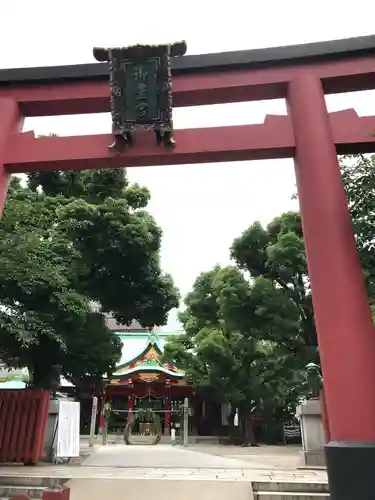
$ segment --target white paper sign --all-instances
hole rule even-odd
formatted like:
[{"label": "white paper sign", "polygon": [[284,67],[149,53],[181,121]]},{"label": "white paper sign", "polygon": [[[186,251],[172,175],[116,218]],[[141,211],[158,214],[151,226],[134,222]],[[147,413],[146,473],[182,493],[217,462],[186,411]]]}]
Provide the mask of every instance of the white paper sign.
[{"label": "white paper sign", "polygon": [[58,458],[65,457],[79,457],[80,449],[80,403],[78,402],[66,401],[60,400],[59,405],[57,436],[57,446],[56,455]]},{"label": "white paper sign", "polygon": [[233,423],[234,427],[238,427],[239,425],[239,420],[238,409],[236,409],[236,412],[234,416],[234,420]]}]

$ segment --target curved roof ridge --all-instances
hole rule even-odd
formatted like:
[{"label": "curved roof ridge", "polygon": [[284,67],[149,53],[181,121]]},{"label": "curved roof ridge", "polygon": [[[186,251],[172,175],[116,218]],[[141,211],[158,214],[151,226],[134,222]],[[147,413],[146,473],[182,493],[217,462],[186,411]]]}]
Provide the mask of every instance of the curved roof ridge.
[{"label": "curved roof ridge", "polygon": [[[134,352],[131,359],[125,361],[125,355],[117,366],[112,378],[124,377],[137,372],[148,371],[152,370],[164,373],[169,376],[180,378],[184,377],[184,372],[170,363],[162,363],[160,359],[164,349],[161,340],[162,335],[157,332],[149,332],[146,337],[144,334],[142,339],[135,339],[140,341],[145,340],[139,348],[136,353]],[[123,349],[126,353],[126,345],[127,341],[133,339],[131,334],[121,335],[123,338]],[[149,359],[143,359],[150,353]]]}]

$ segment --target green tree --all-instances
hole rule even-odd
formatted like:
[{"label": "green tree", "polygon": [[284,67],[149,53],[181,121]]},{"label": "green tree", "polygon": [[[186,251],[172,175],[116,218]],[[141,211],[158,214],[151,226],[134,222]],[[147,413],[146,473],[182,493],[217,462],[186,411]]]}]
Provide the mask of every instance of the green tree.
[{"label": "green tree", "polygon": [[[296,212],[289,212],[276,217],[265,229],[258,221],[253,224],[238,238],[234,242],[231,249],[231,256],[239,267],[254,277],[262,276],[270,280],[284,292],[298,307],[300,314],[300,327],[298,336],[294,339],[290,339],[287,343],[291,349],[301,354],[308,360],[317,361],[316,349],[317,345],[317,338],[304,244],[300,214]],[[346,193],[358,250],[367,285],[371,306],[375,308],[375,254],[374,250],[375,240],[375,156],[358,155],[342,157],[340,161],[343,181]]]},{"label": "green tree", "polygon": [[298,333],[292,338],[285,337],[282,342],[288,348],[306,359],[306,363],[310,360],[316,360],[317,339],[310,288],[300,215],[298,212],[289,212],[275,218],[265,229],[259,222],[255,222],[236,239],[231,248],[231,256],[240,269],[249,273],[252,278],[263,277],[270,281],[283,295],[285,300],[289,299],[298,309],[300,319]]},{"label": "green tree", "polygon": [[[124,169],[104,169],[79,172],[58,172],[29,174],[26,187],[13,178],[3,218],[0,222],[0,357],[12,366],[28,366],[34,384],[44,386],[51,378],[55,365],[62,365],[64,375],[73,380],[99,380],[104,373],[111,373],[121,352],[118,339],[107,330],[102,313],[112,311],[118,321],[126,325],[136,318],[143,326],[163,325],[166,321],[169,310],[178,305],[178,294],[171,277],[162,273],[159,258],[161,231],[151,216],[145,211],[150,195],[147,189],[128,183]],[[90,306],[91,300],[101,304],[101,311],[94,313]]]},{"label": "green tree", "polygon": [[341,158],[341,170],[354,230],[356,241],[358,251],[365,277],[371,304],[374,306],[375,296],[375,254],[374,250],[375,240],[375,155],[357,155],[355,156],[348,156]]},{"label": "green tree", "polygon": [[242,423],[244,444],[254,444],[254,436],[251,423],[251,416],[254,412],[272,415],[277,409],[288,412],[288,408],[296,411],[292,399],[298,391],[296,387],[300,384],[299,359],[284,348],[283,341],[287,338],[296,336],[299,326],[299,314],[298,309],[273,282],[263,277],[257,277],[249,282],[237,267],[215,268],[211,271],[203,273],[195,281],[192,292],[188,294],[185,300],[186,309],[180,317],[184,327],[184,334],[170,339],[165,346],[165,357],[183,367],[193,384],[201,388],[209,388],[210,393],[221,402],[230,402],[233,410],[238,407],[240,420]]}]

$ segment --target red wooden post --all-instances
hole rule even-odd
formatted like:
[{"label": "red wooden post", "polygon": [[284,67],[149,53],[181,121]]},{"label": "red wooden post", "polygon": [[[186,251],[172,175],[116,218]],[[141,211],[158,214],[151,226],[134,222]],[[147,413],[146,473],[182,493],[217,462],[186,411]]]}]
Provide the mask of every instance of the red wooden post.
[{"label": "red wooden post", "polygon": [[373,481],[372,464],[375,459],[375,334],[361,267],[357,253],[345,192],[341,177],[321,80],[307,71],[290,82],[288,98],[289,113],[292,118],[296,149],[295,154],[295,166],[308,266],[318,337],[331,437],[334,442],[326,447],[327,461],[332,500],[357,498],[358,492],[353,485],[361,485],[361,499],[374,498],[366,495]]},{"label": "red wooden post", "polygon": [[22,122],[18,104],[13,100],[9,98],[0,98],[0,215],[2,214],[7,194],[10,178],[10,176],[4,167],[4,163],[6,154],[6,149],[11,139],[12,134],[19,131],[22,124]]},{"label": "red wooden post", "polygon": [[331,441],[329,424],[328,415],[325,396],[324,389],[322,389],[319,396],[321,407],[322,416],[324,432],[326,441],[327,444],[330,440]]},{"label": "red wooden post", "polygon": [[100,429],[104,429],[105,425],[105,421],[103,412],[103,408],[100,414],[99,427]]},{"label": "red wooden post", "polygon": [[40,403],[37,389],[23,390],[22,395],[23,402],[22,403],[23,419],[26,420],[24,439],[24,442],[20,450],[20,454],[17,461],[23,461],[26,463],[36,463],[39,459],[38,451],[40,440],[40,429],[38,423],[38,407]]},{"label": "red wooden post", "polygon": [[165,396],[164,403],[164,434],[165,436],[169,436],[170,432],[170,398],[167,396]]},{"label": "red wooden post", "polygon": [[133,403],[133,398],[130,394],[130,396],[128,396],[128,408],[127,419],[127,423],[130,423],[132,421]]},{"label": "red wooden post", "polygon": [[374,390],[375,370],[375,334],[362,272],[356,249],[346,197],[342,182],[322,86],[319,79],[310,75],[304,75],[291,82],[289,92],[289,111],[293,121],[296,146],[295,161],[296,174],[306,250],[319,343],[329,420],[333,440],[375,441],[375,394]]}]

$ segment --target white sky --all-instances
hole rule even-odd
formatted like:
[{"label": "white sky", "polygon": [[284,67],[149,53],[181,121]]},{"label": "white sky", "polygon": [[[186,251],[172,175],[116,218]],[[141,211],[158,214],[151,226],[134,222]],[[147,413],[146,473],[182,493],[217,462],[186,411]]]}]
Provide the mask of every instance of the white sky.
[{"label": "white sky", "polygon": [[[375,4],[365,0],[346,4],[338,0],[317,0],[308,3],[295,0],[269,0],[263,3],[240,0],[220,3],[212,0],[168,1],[134,0],[101,2],[84,0],[59,2],[48,0],[15,0],[3,2],[0,13],[0,68],[64,65],[94,62],[91,47],[165,42],[186,39],[189,54],[257,48],[374,34]],[[183,296],[188,292],[197,275],[217,263],[225,265],[229,262],[228,249],[233,239],[256,219],[265,223],[284,211],[298,208],[291,197],[295,190],[292,160],[280,160],[181,166],[167,166],[129,169],[129,178],[151,188],[152,198],[149,208],[164,231],[162,254],[163,268],[172,274]],[[283,101],[258,102],[179,109],[175,109],[175,127],[180,128],[257,123],[262,122],[266,113],[286,113]],[[110,118],[105,115],[27,119],[25,130],[34,129],[38,134],[52,132],[62,135],[110,133]],[[329,111],[354,107],[360,115],[375,115],[375,91],[327,97]],[[176,328],[175,314],[171,314],[167,330]]]}]

